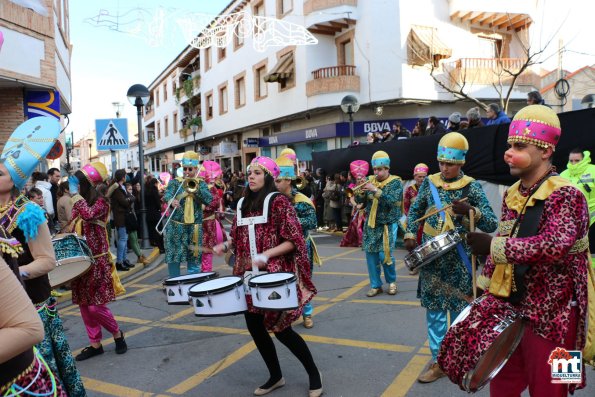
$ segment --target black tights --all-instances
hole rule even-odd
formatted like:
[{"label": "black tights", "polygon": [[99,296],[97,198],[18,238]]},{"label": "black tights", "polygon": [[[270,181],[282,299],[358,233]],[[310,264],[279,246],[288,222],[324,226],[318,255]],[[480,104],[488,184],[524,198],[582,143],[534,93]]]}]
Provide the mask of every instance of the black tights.
[{"label": "black tights", "polygon": [[[245,317],[247,327],[270,373],[270,379],[260,388],[267,389],[280,380],[282,376],[281,370],[275,346],[271,337],[264,325],[264,315],[246,312]],[[295,355],[305,368],[309,377],[310,389],[313,390],[322,387],[321,383],[320,374],[309,349],[302,337],[289,326],[284,330],[275,334],[276,338],[282,343]]]}]

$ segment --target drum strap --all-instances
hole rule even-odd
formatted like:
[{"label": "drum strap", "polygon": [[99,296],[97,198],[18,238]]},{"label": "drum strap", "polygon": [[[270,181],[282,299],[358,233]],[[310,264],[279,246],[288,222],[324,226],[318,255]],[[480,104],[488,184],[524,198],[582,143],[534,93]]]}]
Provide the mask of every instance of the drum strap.
[{"label": "drum strap", "polygon": [[[456,246],[457,251],[460,257],[467,269],[470,275],[472,274],[472,265],[470,260],[463,246],[461,241]],[[429,184],[433,199],[434,199],[436,209],[440,210],[443,206],[441,201],[439,195],[438,191],[435,185],[429,180]],[[465,197],[468,193],[469,189],[469,185],[466,185],[463,189],[463,193],[461,197]],[[439,214],[443,221],[446,221],[446,216],[445,211],[441,211]]]}]

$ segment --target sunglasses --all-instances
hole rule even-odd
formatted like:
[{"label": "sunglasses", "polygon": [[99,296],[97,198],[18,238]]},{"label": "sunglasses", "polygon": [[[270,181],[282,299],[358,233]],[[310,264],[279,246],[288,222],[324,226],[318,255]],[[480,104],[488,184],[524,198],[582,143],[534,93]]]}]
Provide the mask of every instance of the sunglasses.
[{"label": "sunglasses", "polygon": [[183,171],[193,171],[194,169],[194,167],[183,167]]}]

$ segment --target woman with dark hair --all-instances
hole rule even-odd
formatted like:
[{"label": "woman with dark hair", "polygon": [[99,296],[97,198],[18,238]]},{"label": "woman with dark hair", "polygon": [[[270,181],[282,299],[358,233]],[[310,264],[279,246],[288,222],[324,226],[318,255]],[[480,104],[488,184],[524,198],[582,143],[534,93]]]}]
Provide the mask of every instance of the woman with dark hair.
[{"label": "woman with dark hair", "polygon": [[56,212],[60,230],[64,229],[67,226],[71,219],[72,209],[71,196],[69,190],[68,182],[65,181],[60,183],[58,188],[57,195],[58,196]]},{"label": "woman with dark hair", "polygon": [[165,252],[163,238],[155,229],[158,222],[161,216],[161,196],[159,192],[159,181],[155,178],[151,178],[145,186],[145,204],[147,212],[147,224],[149,239],[152,246],[157,246],[161,254]]},{"label": "woman with dark hair", "polygon": [[[273,160],[267,157],[257,157],[251,162],[248,172],[248,187],[238,205],[238,210],[230,235],[231,239],[214,247],[214,254],[222,255],[230,249],[235,249],[236,259],[233,274],[241,277],[254,266],[269,272],[291,272],[296,274],[298,285],[298,309],[283,311],[264,311],[254,308],[250,295],[246,296],[249,308],[245,315],[247,327],[270,373],[268,381],[254,391],[254,395],[261,396],[285,385],[275,347],[269,332],[273,332],[278,340],[286,346],[300,361],[307,371],[309,378],[309,397],[318,397],[323,393],[321,376],[308,347],[302,337],[293,330],[291,324],[301,316],[304,305],[309,302],[316,293],[316,289],[312,283],[306,246],[295,210],[287,197],[277,192],[274,181],[280,174],[279,168]],[[238,222],[247,219],[255,223],[251,226],[238,226]],[[249,227],[254,227],[255,233],[249,233]],[[251,234],[259,238],[250,238]]]},{"label": "woman with dark hair", "polygon": [[107,178],[107,170],[103,163],[94,162],[85,166],[69,178],[70,189],[73,205],[72,216],[76,232],[85,238],[94,258],[95,263],[87,273],[72,282],[72,297],[73,303],[79,305],[81,316],[85,325],[90,344],[75,358],[78,362],[103,354],[101,326],[106,329],[114,336],[116,354],[124,354],[127,350],[124,335],[110,310],[106,305],[115,299],[115,293],[111,274],[112,266],[106,227],[108,222],[110,209],[107,199],[96,190]]}]

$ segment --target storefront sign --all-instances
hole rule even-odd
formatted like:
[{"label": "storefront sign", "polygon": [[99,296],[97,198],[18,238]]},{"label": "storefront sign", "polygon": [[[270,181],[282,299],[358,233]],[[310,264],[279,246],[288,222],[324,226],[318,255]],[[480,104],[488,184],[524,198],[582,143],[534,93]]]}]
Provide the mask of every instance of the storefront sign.
[{"label": "storefront sign", "polygon": [[230,156],[234,154],[237,150],[237,144],[234,142],[222,142],[219,144],[219,148],[220,156]]},{"label": "storefront sign", "polygon": [[244,147],[258,147],[259,142],[259,138],[248,138],[243,141],[244,143]]}]

